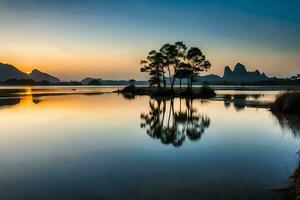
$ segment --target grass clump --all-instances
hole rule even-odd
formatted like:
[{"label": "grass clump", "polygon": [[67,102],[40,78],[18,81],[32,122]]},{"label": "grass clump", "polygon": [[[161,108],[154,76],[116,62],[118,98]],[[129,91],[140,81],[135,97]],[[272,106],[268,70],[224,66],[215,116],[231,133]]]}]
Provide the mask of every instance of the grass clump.
[{"label": "grass clump", "polygon": [[300,115],[300,92],[286,92],[288,93],[284,93],[278,96],[277,97],[275,101],[271,107],[271,111],[275,113],[292,114]]}]

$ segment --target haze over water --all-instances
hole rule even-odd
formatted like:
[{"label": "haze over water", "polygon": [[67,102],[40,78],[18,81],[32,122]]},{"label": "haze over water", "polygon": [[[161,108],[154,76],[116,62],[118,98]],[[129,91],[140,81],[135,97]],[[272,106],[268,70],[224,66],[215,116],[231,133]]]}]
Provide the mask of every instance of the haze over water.
[{"label": "haze over water", "polygon": [[[156,100],[146,96],[124,96],[112,93],[89,95],[78,94],[72,95],[39,95],[35,88],[26,87],[26,96],[2,97],[0,109],[0,125],[1,129],[0,140],[0,199],[134,199],[266,199],[277,194],[271,190],[284,187],[289,183],[288,178],[298,164],[298,157],[296,153],[299,148],[299,141],[290,129],[282,129],[277,120],[267,109],[246,107],[240,104],[228,103],[221,101],[186,100],[177,98],[173,100]],[[246,99],[271,101],[279,91],[259,91],[263,96],[253,96],[256,91],[218,91],[234,95],[249,94]],[[100,87],[80,87],[76,91],[109,91]],[[66,89],[61,87],[43,87],[44,91],[51,93]],[[176,123],[176,135],[172,131]],[[161,133],[159,123],[163,124]]]}]

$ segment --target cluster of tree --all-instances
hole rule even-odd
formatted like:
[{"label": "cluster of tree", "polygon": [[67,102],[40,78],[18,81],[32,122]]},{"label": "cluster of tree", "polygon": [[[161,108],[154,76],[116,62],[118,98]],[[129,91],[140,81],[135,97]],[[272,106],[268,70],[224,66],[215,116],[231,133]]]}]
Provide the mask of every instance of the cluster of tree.
[{"label": "cluster of tree", "polygon": [[182,42],[177,42],[174,44],[166,44],[161,47],[159,51],[154,50],[150,51],[146,59],[141,61],[141,72],[149,73],[150,77],[149,81],[151,86],[155,85],[160,88],[163,86],[166,90],[167,80],[167,76],[168,76],[171,88],[171,91],[174,91],[174,84],[176,78],[180,80],[180,89],[181,87],[181,80],[186,79],[188,91],[192,92],[192,86],[193,82],[198,75],[203,71],[207,71],[211,66],[210,62],[206,58],[202,51],[197,47],[192,47],[188,51],[186,45]]},{"label": "cluster of tree", "polygon": [[291,77],[290,79],[293,80],[300,80],[300,74],[298,74],[296,75]]}]

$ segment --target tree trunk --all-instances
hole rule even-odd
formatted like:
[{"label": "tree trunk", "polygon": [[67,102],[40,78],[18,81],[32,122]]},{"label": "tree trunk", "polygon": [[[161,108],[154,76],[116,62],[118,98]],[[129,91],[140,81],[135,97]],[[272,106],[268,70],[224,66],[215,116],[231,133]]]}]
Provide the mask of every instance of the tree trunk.
[{"label": "tree trunk", "polygon": [[176,65],[173,66],[174,71],[174,75],[172,79],[171,86],[171,91],[175,92],[174,91],[174,87],[175,79]]},{"label": "tree trunk", "polygon": [[157,66],[156,69],[156,74],[158,81],[158,85],[159,91],[161,89],[160,78],[159,68]]},{"label": "tree trunk", "polygon": [[181,89],[182,85],[181,87],[181,81],[182,79],[180,77],[180,95],[181,93]]},{"label": "tree trunk", "polygon": [[172,90],[172,80],[173,82],[171,75],[170,67],[168,67],[169,78],[170,80],[171,88]]},{"label": "tree trunk", "polygon": [[193,93],[193,76],[191,76],[190,81],[190,92]]},{"label": "tree trunk", "polygon": [[164,89],[166,89],[166,82],[165,75],[163,75],[163,79]]},{"label": "tree trunk", "polygon": [[187,82],[188,88],[187,89],[188,93],[192,93],[192,76],[190,76],[187,78]]},{"label": "tree trunk", "polygon": [[174,93],[174,87],[175,79],[175,75],[172,80],[171,89]]},{"label": "tree trunk", "polygon": [[188,76],[186,82],[187,80],[187,89],[186,90],[188,94],[189,90],[189,78]]},{"label": "tree trunk", "polygon": [[158,74],[158,86],[159,90],[161,87],[160,80],[160,76]]}]

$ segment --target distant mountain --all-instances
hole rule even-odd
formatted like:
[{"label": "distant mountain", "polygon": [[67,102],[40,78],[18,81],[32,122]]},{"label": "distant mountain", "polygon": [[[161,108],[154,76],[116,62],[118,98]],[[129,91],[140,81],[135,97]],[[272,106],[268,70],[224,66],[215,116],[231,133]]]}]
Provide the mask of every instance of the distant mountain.
[{"label": "distant mountain", "polygon": [[202,76],[197,77],[195,81],[196,83],[209,82],[218,82],[223,81],[223,78],[217,75],[211,74],[210,75]]},{"label": "distant mountain", "polygon": [[253,72],[247,71],[245,66],[243,64],[239,63],[238,62],[235,66],[233,72],[228,65],[224,69],[224,73],[223,78],[225,81],[238,82],[248,82],[261,81],[269,79],[264,73],[261,73],[257,70]]},{"label": "distant mountain", "polygon": [[84,79],[80,81],[83,85],[88,85],[91,81],[96,80],[98,80],[100,82],[103,80],[100,78],[96,78],[86,77],[88,78],[84,78]]},{"label": "distant mountain", "polygon": [[27,74],[19,70],[14,66],[9,64],[0,63],[0,81],[5,81],[10,79],[14,79],[18,80],[23,79],[31,79],[37,82],[47,81],[50,83],[56,83],[61,81],[57,78],[53,76],[46,73],[44,73],[36,69],[35,69],[29,74]]},{"label": "distant mountain", "polygon": [[198,76],[196,79],[196,83],[211,82],[217,83],[218,82],[239,82],[241,83],[261,81],[269,80],[270,78],[265,75],[265,73],[261,73],[260,71],[256,70],[253,72],[247,71],[246,67],[242,64],[241,63],[237,63],[234,68],[234,70],[233,70],[228,66],[227,65],[224,69],[224,73],[223,77],[218,76],[213,74],[205,76]]},{"label": "distant mountain", "polygon": [[28,77],[28,75],[27,74],[22,72],[15,67],[11,65],[2,63],[0,63],[0,81],[6,81],[8,79],[27,79]]},{"label": "distant mountain", "polygon": [[48,81],[50,83],[56,83],[60,82],[60,78],[59,80],[58,78],[53,76],[46,73],[44,73],[36,69],[35,69],[28,75],[29,77],[29,78],[37,82]]},{"label": "distant mountain", "polygon": [[[104,80],[100,78],[94,78],[88,77],[80,81],[83,85],[89,85],[90,82],[96,80],[98,80],[100,85],[129,85],[130,83],[130,81],[128,80]],[[135,83],[137,85],[148,85],[149,83],[148,81],[140,80],[136,80]]]}]

